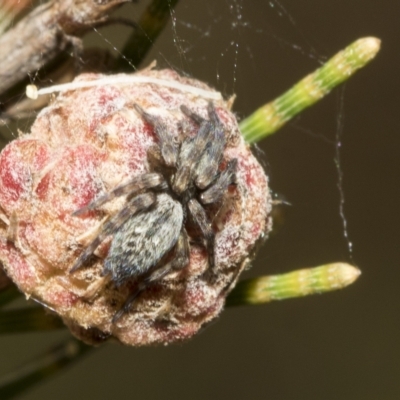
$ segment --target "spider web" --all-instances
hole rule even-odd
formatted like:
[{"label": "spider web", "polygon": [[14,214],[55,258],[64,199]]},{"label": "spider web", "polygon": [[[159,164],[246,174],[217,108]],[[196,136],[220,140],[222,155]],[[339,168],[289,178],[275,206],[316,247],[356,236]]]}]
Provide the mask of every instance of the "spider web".
[{"label": "spider web", "polygon": [[[172,68],[181,72],[205,81],[218,89],[227,97],[236,93],[235,110],[240,117],[250,114],[259,106],[281,94],[298,80],[321,65],[338,50],[326,50],[324,44],[314,40],[315,35],[300,15],[297,19],[296,10],[292,12],[286,2],[276,0],[251,3],[240,0],[227,0],[219,2],[186,0],[180,3],[176,10],[171,9],[170,13],[171,23],[162,36],[153,46],[143,65],[147,64],[156,59],[159,66]],[[335,92],[326,108],[331,117],[328,126],[318,125],[309,122],[308,118],[299,117],[289,124],[289,129],[315,143],[312,144],[327,151],[327,168],[337,172],[326,177],[326,185],[330,187],[334,201],[333,206],[337,224],[335,228],[344,241],[348,259],[353,260],[353,245],[349,237],[348,224],[345,209],[344,172],[341,155],[345,128],[344,121],[345,93],[343,89]],[[266,91],[259,91],[257,99],[253,96],[254,88],[247,77],[252,74],[259,77],[258,81]],[[276,75],[281,74],[282,68],[285,75],[284,85],[274,86]],[[276,58],[268,56],[269,51],[283,58],[283,63]],[[269,165],[273,185],[275,165]],[[268,142],[265,146],[266,154],[260,159],[268,159]],[[300,65],[301,73],[297,72],[296,63]],[[265,47],[265,51],[260,51],[260,45]]]},{"label": "spider web", "polygon": [[[176,9],[170,9],[170,23],[161,36],[153,45],[142,66],[147,65],[155,59],[160,67],[169,67],[204,81],[217,88],[227,97],[236,94],[237,98],[234,109],[240,118],[248,115],[258,107],[284,92],[298,80],[321,65],[340,48],[327,49],[322,39],[316,40],[314,30],[306,23],[299,5],[291,5],[282,0],[247,2],[243,0],[206,1],[182,0]],[[349,236],[347,219],[345,213],[344,169],[342,163],[343,138],[345,133],[344,116],[345,95],[343,89],[324,101],[325,112],[329,115],[328,125],[315,124],[309,113],[297,118],[273,138],[262,144],[264,154],[258,157],[267,161],[273,189],[286,197],[294,209],[302,210],[302,204],[311,203],[310,199],[297,200],[283,182],[278,170],[281,166],[273,152],[282,148],[282,144],[276,145],[277,140],[284,141],[289,148],[291,140],[307,142],[319,152],[326,154],[325,169],[331,172],[323,179],[334,199],[329,201],[331,213],[335,213],[337,225],[331,228],[340,234],[346,245],[345,258],[352,258],[353,247]],[[85,40],[85,46],[99,45],[119,55],[124,42],[130,33],[131,28],[111,26],[103,29],[94,29]],[[29,131],[30,120],[23,120],[13,124],[6,124],[2,129],[3,143],[15,136],[18,129],[24,132]],[[136,21],[149,2],[139,2],[124,7],[118,14]],[[304,186],[310,185],[313,177],[304,178]],[[261,261],[278,255],[273,253],[269,256],[262,256]],[[37,81],[34,73],[31,78],[33,82]],[[289,243],[283,242],[282,248]],[[315,262],[327,261],[319,259]]]}]

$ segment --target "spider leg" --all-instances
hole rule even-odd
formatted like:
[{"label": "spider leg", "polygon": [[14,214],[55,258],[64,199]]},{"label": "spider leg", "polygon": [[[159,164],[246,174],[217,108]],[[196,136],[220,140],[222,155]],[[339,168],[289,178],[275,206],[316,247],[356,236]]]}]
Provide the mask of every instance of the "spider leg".
[{"label": "spider leg", "polygon": [[160,168],[161,171],[165,171],[165,163],[162,156],[161,151],[158,145],[151,145],[147,151],[147,159],[150,165],[153,169],[153,170],[157,170]]},{"label": "spider leg", "polygon": [[200,126],[198,132],[194,138],[186,138],[183,142],[180,149],[178,162],[178,166],[172,185],[174,191],[179,194],[183,193],[187,189],[191,179],[192,171],[202,155],[213,132],[213,125],[208,121],[204,120]]},{"label": "spider leg", "polygon": [[122,307],[114,316],[111,323],[114,323],[120,319],[122,315],[128,312],[134,301],[139,295],[143,291],[154,282],[159,280],[174,270],[179,270],[185,268],[189,262],[189,245],[186,231],[183,228],[175,247],[175,258],[163,266],[155,269],[142,280],[139,283],[135,291],[127,299]]},{"label": "spider leg", "polygon": [[191,111],[187,106],[183,105],[181,105],[180,109],[186,116],[190,118],[199,125],[205,121],[205,119],[197,114]]},{"label": "spider leg", "polygon": [[216,125],[221,125],[221,122],[219,118],[214,105],[213,102],[210,101],[208,104],[208,108],[207,109],[210,120]]},{"label": "spider leg", "polygon": [[154,188],[161,185],[165,183],[164,179],[162,175],[157,173],[148,173],[136,177],[123,184],[120,185],[111,191],[91,202],[87,205],[79,209],[72,214],[74,216],[82,215],[88,211],[95,209],[99,207],[105,203],[110,201],[117,197],[128,194],[133,195],[139,191],[145,189],[149,189]]},{"label": "spider leg", "polygon": [[161,122],[161,119],[144,111],[139,105],[135,103],[134,106],[137,112],[141,115],[143,119],[153,127],[158,138],[160,143],[161,151],[164,160],[167,166],[171,167],[175,166],[177,162],[178,152],[178,148],[176,144],[173,136],[169,133],[167,128],[165,124]]},{"label": "spider leg", "polygon": [[[186,116],[190,118],[196,123],[199,125],[203,123],[206,119],[197,114],[192,111],[185,105],[181,105],[180,109]],[[215,124],[221,124],[220,120],[215,110],[214,104],[210,101],[208,104],[208,108],[207,109],[210,120]]]},{"label": "spider leg", "polygon": [[150,207],[156,201],[156,196],[152,193],[144,193],[146,194],[139,195],[130,200],[126,205],[127,206],[117,214],[109,221],[105,224],[100,234],[94,239],[80,256],[72,268],[69,272],[72,273],[81,268],[86,262],[103,240],[109,235],[120,227],[133,215]]},{"label": "spider leg", "polygon": [[198,160],[205,149],[207,144],[210,140],[213,134],[213,130],[214,126],[210,121],[205,120],[200,126],[198,131],[195,137],[189,140],[190,145],[187,150],[187,152],[184,152],[185,162],[189,162],[195,164]]},{"label": "spider leg", "polygon": [[215,182],[206,190],[200,194],[200,201],[204,204],[208,204],[218,202],[221,198],[227,189],[229,185],[235,182],[236,178],[235,173],[237,165],[237,159],[233,159],[229,161],[227,166],[225,170],[221,172]]},{"label": "spider leg", "polygon": [[214,180],[219,168],[219,167],[226,144],[225,139],[225,134],[223,128],[220,126],[215,126],[215,129],[213,131],[213,136],[208,143],[206,148],[200,159],[195,167],[194,172],[194,178],[196,186],[200,189],[203,189],[210,185],[213,180]]},{"label": "spider leg", "polygon": [[205,211],[198,201],[192,198],[188,203],[188,208],[194,220],[200,229],[206,241],[206,246],[208,254],[209,263],[209,267],[213,268],[215,264],[214,255],[214,243],[215,235],[212,228],[211,224],[207,216]]},{"label": "spider leg", "polygon": [[174,186],[178,193],[182,193],[187,187],[192,174],[197,187],[203,189],[210,185],[217,174],[224,150],[226,146],[225,133],[223,127],[212,102],[209,102],[208,109],[209,121],[203,118],[193,112],[183,105],[181,107],[182,112],[194,121],[200,126],[198,133],[194,138],[183,142],[181,147],[178,164],[178,170],[176,176],[176,183]]},{"label": "spider leg", "polygon": [[186,138],[181,144],[178,162],[178,167],[176,172],[173,178],[172,184],[172,188],[176,193],[180,194],[184,192],[187,188],[189,184],[190,180],[191,166],[194,150],[193,144],[194,138]]},{"label": "spider leg", "polygon": [[213,131],[206,148],[195,168],[194,175],[196,186],[200,189],[204,189],[211,184],[217,174],[219,167],[226,145],[225,132],[214,106],[211,101],[208,105],[208,113],[210,121],[213,127]]}]

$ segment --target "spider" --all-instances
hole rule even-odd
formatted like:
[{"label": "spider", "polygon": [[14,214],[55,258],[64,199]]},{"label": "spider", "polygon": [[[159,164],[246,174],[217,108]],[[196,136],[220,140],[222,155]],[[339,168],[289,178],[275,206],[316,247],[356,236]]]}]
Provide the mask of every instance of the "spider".
[{"label": "spider", "polygon": [[109,276],[117,287],[132,279],[137,281],[136,288],[113,318],[113,323],[127,312],[138,295],[154,282],[158,281],[171,272],[183,269],[189,264],[189,236],[187,232],[200,232],[192,240],[203,243],[208,253],[209,270],[213,270],[215,263],[214,256],[215,234],[210,220],[204,207],[220,202],[227,188],[235,182],[237,159],[231,159],[224,170],[220,171],[226,140],[224,128],[216,112],[214,105],[210,102],[207,110],[209,119],[205,119],[181,105],[181,112],[196,124],[198,129],[194,137],[183,137],[177,140],[171,135],[160,117],[149,114],[135,103],[134,108],[139,114],[153,129],[158,140],[158,146],[149,152],[160,166],[163,173],[151,172],[137,176],[78,210],[72,215],[79,215],[96,208],[118,196],[127,195],[127,205],[104,225],[98,235],[82,253],[70,271],[71,273],[83,267],[96,249],[107,236],[113,235],[111,246],[102,271],[103,276]]}]

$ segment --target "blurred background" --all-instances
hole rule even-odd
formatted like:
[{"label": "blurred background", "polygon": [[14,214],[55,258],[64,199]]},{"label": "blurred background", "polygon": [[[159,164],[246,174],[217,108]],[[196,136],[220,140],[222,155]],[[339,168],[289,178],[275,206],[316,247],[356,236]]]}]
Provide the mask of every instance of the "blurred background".
[{"label": "blurred background", "polygon": [[[91,353],[76,365],[21,396],[23,400],[46,399],[205,399],[400,399],[400,271],[399,258],[400,214],[397,209],[400,198],[399,179],[400,170],[399,99],[400,35],[400,3],[393,0],[280,1],[208,0],[181,0],[172,16],[172,21],[154,45],[143,66],[156,59],[160,66],[169,66],[209,83],[227,96],[237,94],[234,109],[240,118],[248,115],[259,106],[279,95],[338,51],[360,37],[375,36],[382,39],[382,49],[374,61],[320,103],[305,112],[273,136],[259,143],[259,156],[270,176],[271,188],[293,204],[283,210],[282,222],[262,249],[246,277],[274,274],[335,261],[355,263],[363,271],[360,279],[352,286],[334,293],[252,307],[231,308],[225,311],[218,321],[192,340],[184,344],[153,348],[131,348],[109,343]],[[66,331],[0,337],[0,376],[68,335]],[[92,33],[84,40],[87,46],[102,46],[111,50],[122,45],[129,34],[130,29],[112,26]],[[340,120],[343,124],[340,155],[345,203],[344,208],[353,254],[349,253],[339,209],[338,171],[335,165],[335,144]],[[147,2],[143,0],[123,7],[118,14],[136,20]]]}]

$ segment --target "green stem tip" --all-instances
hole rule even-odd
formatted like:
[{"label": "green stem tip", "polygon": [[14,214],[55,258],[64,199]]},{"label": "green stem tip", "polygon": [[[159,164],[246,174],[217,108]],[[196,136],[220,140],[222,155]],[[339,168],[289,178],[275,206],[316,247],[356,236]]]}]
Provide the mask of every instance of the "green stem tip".
[{"label": "green stem tip", "polygon": [[278,130],[288,121],[306,108],[312,105],[321,99],[326,95],[335,87],[349,78],[359,69],[363,67],[376,56],[380,48],[380,40],[373,37],[367,37],[356,41],[330,59],[320,68],[303,79],[285,93],[273,101],[261,107],[240,123],[240,128],[246,141],[250,143],[256,142]]},{"label": "green stem tip", "polygon": [[297,270],[284,274],[260,277],[239,282],[227,298],[227,306],[240,305],[252,305],[261,304],[276,300],[307,296],[307,295],[327,292],[343,288],[351,284],[358,278],[361,273],[359,269],[346,263],[337,262],[312,268]]}]

